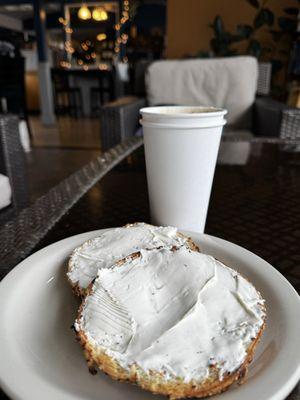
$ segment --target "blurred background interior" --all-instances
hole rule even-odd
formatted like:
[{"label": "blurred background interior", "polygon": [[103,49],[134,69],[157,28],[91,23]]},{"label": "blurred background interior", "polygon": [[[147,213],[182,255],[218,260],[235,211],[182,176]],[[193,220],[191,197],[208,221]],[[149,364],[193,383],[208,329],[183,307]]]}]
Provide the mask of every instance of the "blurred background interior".
[{"label": "blurred background interior", "polygon": [[[214,0],[209,1],[189,0],[120,0],[116,1],[0,0],[0,85],[1,181],[3,197],[0,207],[5,209],[10,203],[12,194],[20,208],[26,204],[26,195],[14,195],[14,182],[22,182],[26,173],[29,184],[29,199],[35,199],[98,155],[129,136],[140,134],[138,109],[145,104],[166,104],[199,103],[229,108],[229,125],[225,137],[244,139],[260,137],[300,139],[300,25],[299,2],[295,0]],[[246,162],[250,148],[244,141],[230,144],[224,142],[218,161],[225,164],[242,164]],[[5,114],[17,114],[18,136],[13,139]],[[294,152],[299,151],[299,145],[292,148]],[[227,88],[234,84],[234,92]]]},{"label": "blurred background interior", "polygon": [[[214,178],[205,233],[231,241],[248,249],[274,265],[300,293],[300,23],[299,0],[0,0],[0,278],[32,252],[66,237],[101,228],[115,227],[138,221],[150,222],[145,161],[142,144],[142,130],[139,123],[139,109],[147,105],[197,105],[222,107],[228,110],[227,123],[223,131]],[[265,345],[250,379],[265,371],[264,359],[273,364],[282,358],[276,356],[277,343],[271,334],[272,343]],[[30,352],[39,363],[46,362],[45,374],[49,373],[49,382],[54,386],[55,378],[44,355],[26,344],[17,359]],[[59,295],[54,302],[57,316],[45,309],[45,318],[55,330],[65,316],[57,311],[67,309],[59,305]],[[80,382],[76,387],[68,380],[72,373],[71,367],[66,376],[66,387],[74,396],[89,395]],[[32,297],[37,305],[39,293],[50,293],[53,277],[49,278]],[[287,308],[276,301],[271,319],[283,316]],[[53,360],[58,353],[56,340],[64,340],[65,336],[52,337],[48,344],[54,349]],[[16,303],[27,300],[15,284]],[[223,253],[237,263],[241,256],[232,254],[230,248]],[[52,332],[42,328],[42,344],[46,343]],[[18,383],[14,374],[13,381],[20,394],[25,384],[25,379]],[[300,400],[299,384],[288,400]],[[295,374],[275,398],[290,389]],[[65,283],[60,278],[53,286],[58,293]],[[58,361],[73,362],[73,358],[59,354]],[[10,327],[15,342],[26,331],[22,327],[20,336]],[[64,375],[55,382],[60,389],[64,383]],[[32,284],[32,269],[25,281]],[[57,255],[53,254],[49,264],[56,263]],[[30,310],[29,321],[38,321]],[[0,400],[8,400],[0,388]],[[30,369],[31,361],[24,360],[24,365]],[[48,267],[45,259],[40,268]],[[286,328],[285,317],[280,323]],[[257,283],[263,282],[258,274]]]}]

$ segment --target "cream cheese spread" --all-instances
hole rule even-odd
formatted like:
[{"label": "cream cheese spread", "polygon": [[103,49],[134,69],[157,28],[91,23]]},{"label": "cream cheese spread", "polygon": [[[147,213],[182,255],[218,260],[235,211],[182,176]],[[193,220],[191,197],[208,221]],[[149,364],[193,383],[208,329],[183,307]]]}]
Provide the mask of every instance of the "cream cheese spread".
[{"label": "cream cheese spread", "polygon": [[221,380],[227,372],[234,372],[245,360],[248,347],[261,330],[265,317],[264,301],[251,283],[236,272],[210,256],[182,247],[175,251],[168,249],[142,250],[140,257],[133,259],[128,258],[123,265],[116,265],[109,269],[100,269],[90,294],[86,297],[81,314],[74,327],[78,331],[82,330],[92,345],[104,351],[127,370],[134,364],[147,373],[151,370],[163,373],[166,379],[183,378],[186,382],[203,380],[209,376],[210,366],[216,366]]},{"label": "cream cheese spread", "polygon": [[175,246],[181,246],[187,243],[187,238],[178,235],[177,228],[173,227],[158,227],[143,223],[138,223],[127,227],[111,229],[99,236],[86,242],[82,245],[74,250],[70,258],[69,265],[68,277],[73,284],[77,283],[80,288],[86,289],[88,286],[97,275],[98,269],[107,268],[111,266],[117,261],[122,259],[130,254],[138,251],[142,249],[152,249],[164,246],[170,247]]}]

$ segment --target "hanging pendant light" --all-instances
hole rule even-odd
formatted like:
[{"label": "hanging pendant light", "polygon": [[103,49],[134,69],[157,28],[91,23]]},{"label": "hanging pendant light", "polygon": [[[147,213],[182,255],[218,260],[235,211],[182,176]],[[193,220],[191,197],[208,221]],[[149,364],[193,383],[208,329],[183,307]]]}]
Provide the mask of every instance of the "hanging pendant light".
[{"label": "hanging pendant light", "polygon": [[106,11],[103,7],[97,7],[93,10],[92,14],[92,18],[96,21],[104,21],[108,19],[108,15]]},{"label": "hanging pendant light", "polygon": [[83,4],[78,11],[78,18],[84,20],[92,19],[91,18],[91,12],[88,7],[84,4]]}]

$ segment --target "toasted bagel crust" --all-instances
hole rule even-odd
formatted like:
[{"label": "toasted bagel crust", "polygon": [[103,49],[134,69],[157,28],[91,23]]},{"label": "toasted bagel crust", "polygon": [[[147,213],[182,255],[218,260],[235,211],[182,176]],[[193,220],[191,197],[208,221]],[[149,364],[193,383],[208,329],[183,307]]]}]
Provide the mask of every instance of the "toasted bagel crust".
[{"label": "toasted bagel crust", "polygon": [[162,374],[154,371],[147,374],[135,365],[128,371],[123,368],[111,357],[106,354],[103,350],[95,349],[82,330],[77,333],[77,337],[82,347],[90,372],[95,373],[98,368],[115,380],[136,384],[142,388],[156,394],[160,394],[169,396],[171,400],[194,397],[200,398],[214,395],[225,391],[234,383],[243,383],[243,379],[247,373],[249,365],[253,358],[255,349],[265,328],[265,323],[261,328],[257,336],[247,349],[247,355],[243,363],[235,372],[230,373],[221,380],[219,378],[217,368],[211,367],[209,377],[203,381],[199,382],[193,381],[187,383],[182,379],[166,380]]},{"label": "toasted bagel crust", "polygon": [[[96,373],[98,368],[115,380],[133,383],[150,392],[168,396],[171,400],[194,397],[201,398],[211,396],[226,391],[232,384],[236,383],[243,384],[243,378],[247,375],[248,367],[254,356],[255,349],[261,337],[266,325],[265,320],[256,336],[252,341],[246,351],[247,355],[243,362],[235,371],[224,376],[221,381],[218,369],[215,365],[210,367],[209,375],[206,379],[199,382],[193,380],[189,382],[185,382],[183,378],[170,379],[166,379],[162,373],[155,371],[144,372],[140,367],[135,364],[128,369],[124,369],[115,359],[107,354],[104,348],[94,346],[88,338],[83,330],[76,331],[76,336],[82,347],[89,369],[91,373]],[[140,252],[136,252],[125,259],[120,260],[116,265],[122,265],[129,257],[134,259],[140,256]],[[83,301],[80,307],[78,314],[77,321],[81,319],[85,301]],[[91,283],[87,290],[87,295],[91,294],[93,289],[93,283]],[[262,306],[264,310],[266,306]]]}]

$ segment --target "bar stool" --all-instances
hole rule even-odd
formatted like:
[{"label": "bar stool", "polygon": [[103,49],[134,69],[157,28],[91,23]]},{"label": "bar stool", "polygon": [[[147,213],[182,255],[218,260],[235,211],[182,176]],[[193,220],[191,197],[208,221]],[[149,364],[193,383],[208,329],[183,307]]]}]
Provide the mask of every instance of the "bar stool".
[{"label": "bar stool", "polygon": [[80,88],[76,87],[66,87],[60,88],[55,90],[55,112],[58,114],[66,114],[75,117],[83,116],[83,105],[82,94]]},{"label": "bar stool", "polygon": [[100,110],[101,106],[103,102],[103,94],[100,88],[96,87],[91,87],[90,90],[90,98],[91,112],[91,116],[96,116]]},{"label": "bar stool", "polygon": [[70,86],[69,81],[69,72],[67,71],[56,69],[52,69],[52,77],[54,84],[54,96],[55,110],[56,114],[61,115],[67,115],[75,117],[83,116],[83,105],[82,94],[80,88],[74,86]]},{"label": "bar stool", "polygon": [[101,71],[99,78],[99,87],[90,87],[90,95],[91,115],[94,116],[98,115],[103,104],[108,101],[112,101],[114,98],[114,83],[113,76],[111,71]]}]

